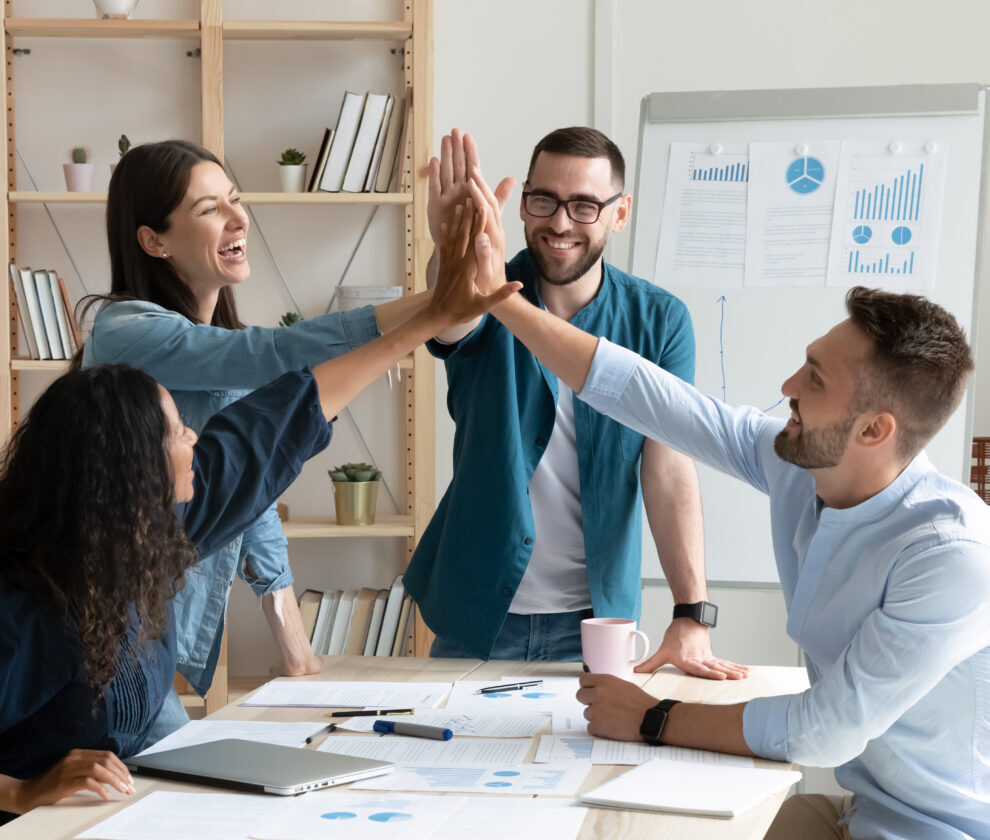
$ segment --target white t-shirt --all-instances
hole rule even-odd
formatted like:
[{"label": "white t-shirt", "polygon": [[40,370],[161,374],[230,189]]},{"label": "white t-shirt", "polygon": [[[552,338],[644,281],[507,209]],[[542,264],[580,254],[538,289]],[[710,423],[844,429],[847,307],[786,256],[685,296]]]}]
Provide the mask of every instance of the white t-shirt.
[{"label": "white t-shirt", "polygon": [[591,607],[590,587],[588,583],[581,508],[579,470],[577,454],[572,391],[562,381],[558,381],[558,397],[555,422],[551,438],[530,482],[529,491],[535,524],[534,548],[530,561],[508,611],[517,614],[540,614],[576,611]]}]

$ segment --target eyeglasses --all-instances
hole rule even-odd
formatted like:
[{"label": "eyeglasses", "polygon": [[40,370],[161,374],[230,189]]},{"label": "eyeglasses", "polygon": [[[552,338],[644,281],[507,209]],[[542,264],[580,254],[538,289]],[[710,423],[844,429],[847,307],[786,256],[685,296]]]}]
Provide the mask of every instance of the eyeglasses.
[{"label": "eyeglasses", "polygon": [[580,199],[562,200],[552,195],[527,191],[522,192],[524,207],[527,213],[537,218],[546,218],[554,216],[560,206],[564,205],[566,214],[572,221],[582,224],[592,224],[598,221],[601,211],[607,206],[618,200],[624,193],[619,193],[602,202],[586,199]]}]

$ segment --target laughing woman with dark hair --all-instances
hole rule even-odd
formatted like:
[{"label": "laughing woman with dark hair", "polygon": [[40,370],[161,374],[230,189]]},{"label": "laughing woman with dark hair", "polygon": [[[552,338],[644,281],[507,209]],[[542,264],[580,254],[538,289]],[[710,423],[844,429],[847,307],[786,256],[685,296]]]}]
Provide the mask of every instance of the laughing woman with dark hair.
[{"label": "laughing woman with dark hair", "polygon": [[312,369],[288,373],[215,414],[199,435],[183,423],[171,395],[148,375],[127,366],[98,366],[65,374],[40,397],[12,439],[0,467],[0,821],[83,789],[110,800],[108,786],[126,794],[134,789],[122,759],[142,749],[171,687],[177,653],[172,599],[182,586],[186,569],[239,533],[290,484],[306,460],[329,444],[331,419],[359,392],[427,338],[486,311],[516,289],[488,297],[478,295],[471,282],[456,282],[471,235],[480,232],[484,213],[472,225],[467,213],[458,224],[456,243],[443,251],[440,280],[429,305],[390,333]]}]

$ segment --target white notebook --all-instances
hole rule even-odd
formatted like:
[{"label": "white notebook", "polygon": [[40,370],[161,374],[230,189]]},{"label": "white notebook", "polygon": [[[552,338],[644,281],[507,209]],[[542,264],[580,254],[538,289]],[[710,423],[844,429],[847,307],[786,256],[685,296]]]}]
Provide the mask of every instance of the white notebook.
[{"label": "white notebook", "polygon": [[796,771],[738,767],[716,764],[653,759],[600,786],[579,796],[580,802],[609,807],[706,815],[723,818],[732,818],[779,792],[784,791],[801,780],[802,774]]}]

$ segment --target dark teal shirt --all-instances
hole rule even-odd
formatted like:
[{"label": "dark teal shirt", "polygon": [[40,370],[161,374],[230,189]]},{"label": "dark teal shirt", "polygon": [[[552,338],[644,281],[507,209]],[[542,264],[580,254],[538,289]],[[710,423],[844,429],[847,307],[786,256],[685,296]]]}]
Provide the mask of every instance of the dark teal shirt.
[{"label": "dark teal shirt", "polygon": [[[455,423],[452,479],[411,561],[403,580],[429,626],[441,638],[483,659],[489,656],[532,554],[535,532],[528,486],[552,433],[556,415],[557,379],[500,322],[487,316],[473,332],[454,346],[430,342],[431,352],[444,359],[448,381],[448,410]],[[642,436],[575,400],[574,408],[585,552],[593,610],[596,616],[638,618],[641,598],[641,513],[639,471]],[[597,296],[570,320],[575,326],[633,350],[686,381],[693,382],[696,344],[686,305],[665,290],[604,263],[603,283]],[[537,271],[527,249],[507,264],[507,279],[523,281],[523,295],[540,306]]]}]

